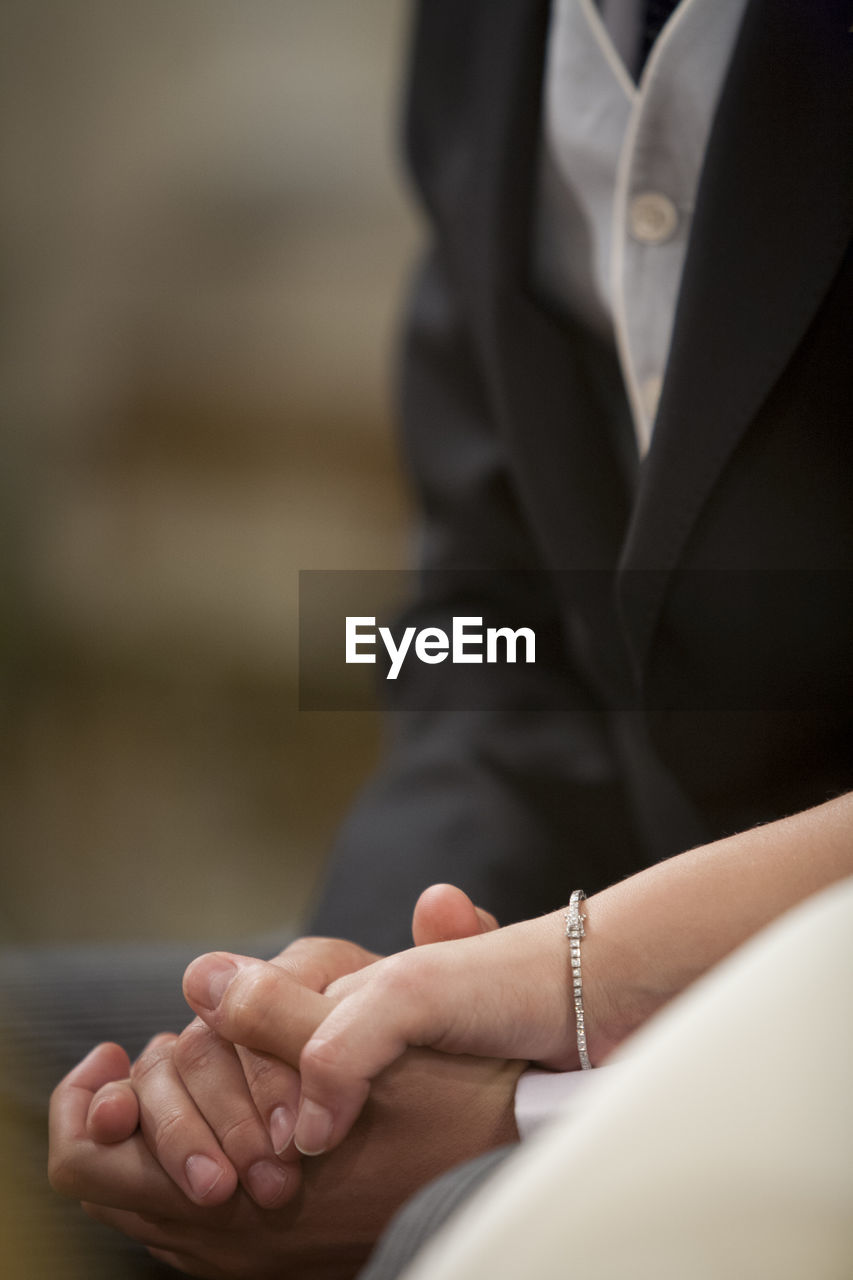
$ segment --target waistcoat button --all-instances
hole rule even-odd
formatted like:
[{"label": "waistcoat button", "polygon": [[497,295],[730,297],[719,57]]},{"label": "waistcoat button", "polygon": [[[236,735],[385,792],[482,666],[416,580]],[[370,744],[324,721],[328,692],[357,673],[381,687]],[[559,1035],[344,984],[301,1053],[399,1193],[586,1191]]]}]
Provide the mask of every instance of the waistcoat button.
[{"label": "waistcoat button", "polygon": [[638,242],[648,245],[659,245],[670,239],[678,226],[678,214],[675,204],[664,194],[653,192],[646,192],[635,195],[630,201],[628,225],[631,236]]}]

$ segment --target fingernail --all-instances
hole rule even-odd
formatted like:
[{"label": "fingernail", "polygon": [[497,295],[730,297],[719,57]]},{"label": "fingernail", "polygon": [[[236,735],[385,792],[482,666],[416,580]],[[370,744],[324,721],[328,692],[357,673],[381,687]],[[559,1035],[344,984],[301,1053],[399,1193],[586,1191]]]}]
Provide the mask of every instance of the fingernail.
[{"label": "fingernail", "polygon": [[293,1136],[295,1121],[293,1113],[288,1107],[281,1105],[274,1109],[270,1117],[269,1129],[273,1148],[277,1155],[281,1155],[289,1145]]},{"label": "fingernail", "polygon": [[208,1010],[216,1009],[225,991],[237,972],[235,965],[219,956],[212,955],[202,957],[192,963],[185,974],[184,983],[185,992],[192,1002]]},{"label": "fingernail", "polygon": [[217,1184],[223,1173],[222,1167],[206,1155],[193,1155],[186,1160],[185,1167],[186,1177],[194,1196],[199,1200],[204,1200]]},{"label": "fingernail", "polygon": [[269,1207],[278,1202],[283,1195],[289,1179],[289,1171],[271,1161],[265,1160],[256,1163],[249,1168],[246,1177],[248,1188],[253,1199],[261,1206]]},{"label": "fingernail", "polygon": [[331,1134],[333,1117],[329,1110],[305,1098],[300,1107],[294,1138],[294,1142],[298,1150],[305,1155],[317,1155],[325,1151]]}]

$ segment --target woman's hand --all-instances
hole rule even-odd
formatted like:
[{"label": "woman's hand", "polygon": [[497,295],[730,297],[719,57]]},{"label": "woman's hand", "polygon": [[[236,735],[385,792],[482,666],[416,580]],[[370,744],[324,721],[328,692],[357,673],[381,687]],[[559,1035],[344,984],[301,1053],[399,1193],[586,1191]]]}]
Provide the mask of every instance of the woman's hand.
[{"label": "woman's hand", "polygon": [[[184,989],[189,1004],[222,1038],[260,1051],[284,1044],[300,1072],[303,1090],[294,1142],[303,1153],[314,1155],[337,1146],[349,1131],[368,1095],[371,1081],[411,1046],[429,1047],[446,1053],[535,1060],[546,1066],[565,1069],[578,1066],[571,998],[571,977],[562,911],[541,918],[465,939],[429,944],[388,958],[335,982],[322,997],[285,982],[268,966],[244,957],[217,952],[193,962],[185,974]],[[320,1023],[304,1044],[306,1022]],[[590,1011],[597,1003],[590,988]],[[591,1052],[596,1052],[595,1036],[591,1034]]]},{"label": "woman's hand", "polygon": [[[306,992],[275,985],[258,962],[219,953],[200,958],[186,971],[184,987],[188,1002],[212,1029],[231,1042],[262,1049],[270,1025],[298,1027],[308,1012],[319,1024],[297,1058],[303,1088],[294,1142],[305,1155],[333,1149],[346,1135],[369,1094],[371,1081],[410,1046],[425,1046],[449,1053],[524,1058],[552,1068],[569,1069],[578,1066],[568,947],[563,936],[563,911],[463,940],[429,945],[393,956],[333,984],[327,992],[339,1002],[324,1014]],[[581,950],[587,1046],[595,1065],[648,1017],[752,935],[805,897],[853,871],[853,793],[811,810],[695,849],[651,867],[586,902],[587,928]]]}]

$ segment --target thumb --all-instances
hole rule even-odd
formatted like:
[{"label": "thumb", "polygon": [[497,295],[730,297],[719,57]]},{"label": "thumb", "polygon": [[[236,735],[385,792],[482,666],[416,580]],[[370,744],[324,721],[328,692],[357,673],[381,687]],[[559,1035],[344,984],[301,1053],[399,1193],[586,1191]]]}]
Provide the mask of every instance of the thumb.
[{"label": "thumb", "polygon": [[413,940],[416,946],[439,942],[459,939],[493,931],[498,928],[498,922],[492,914],[476,906],[464,891],[450,884],[436,884],[425,890],[420,896],[414,910],[412,922]]},{"label": "thumb", "polygon": [[272,1055],[296,1067],[303,1046],[333,1006],[333,1002],[303,985],[276,964],[220,951],[200,956],[185,971],[183,983],[184,996],[195,1013],[225,1040],[243,1047]]},{"label": "thumb", "polygon": [[112,1144],[130,1138],[138,1127],[140,1118],[138,1099],[129,1078],[110,1081],[101,1086],[93,1096],[86,1118],[86,1131],[89,1138],[101,1144]]}]

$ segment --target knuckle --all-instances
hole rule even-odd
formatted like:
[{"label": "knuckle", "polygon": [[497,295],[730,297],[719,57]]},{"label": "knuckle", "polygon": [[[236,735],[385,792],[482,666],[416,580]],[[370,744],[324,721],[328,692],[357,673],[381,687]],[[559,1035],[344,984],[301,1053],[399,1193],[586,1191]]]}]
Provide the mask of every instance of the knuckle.
[{"label": "knuckle", "polygon": [[325,956],[331,940],[325,938],[309,936],[299,938],[292,943],[272,961],[274,966],[314,988],[320,989],[326,982]]},{"label": "knuckle", "polygon": [[303,935],[291,942],[275,959],[290,959],[303,955],[310,955],[316,953],[317,949],[325,947],[331,940],[323,936]]},{"label": "knuckle", "polygon": [[180,1108],[172,1106],[165,1109],[157,1115],[153,1130],[153,1142],[158,1152],[168,1152],[182,1147],[186,1132],[185,1116]]},{"label": "knuckle", "polygon": [[179,1074],[183,1079],[187,1076],[205,1072],[210,1067],[217,1040],[215,1035],[200,1019],[190,1023],[179,1036],[173,1047],[173,1059]]},{"label": "knuckle", "polygon": [[265,1152],[267,1147],[266,1137],[257,1115],[244,1111],[229,1117],[218,1127],[217,1136],[223,1148],[230,1157],[233,1152],[257,1152],[259,1136]]},{"label": "knuckle", "polygon": [[49,1154],[47,1171],[49,1184],[55,1192],[64,1196],[76,1198],[76,1189],[79,1181],[76,1167],[71,1154],[67,1151],[53,1151]]},{"label": "knuckle", "polygon": [[275,958],[272,963],[315,991],[322,992],[340,975],[362,968],[366,962],[376,958],[374,954],[347,940],[323,936],[307,936],[297,939]]},{"label": "knuckle", "polygon": [[377,996],[382,999],[403,1001],[411,998],[417,994],[422,984],[423,971],[426,963],[424,958],[420,957],[417,965],[412,963],[407,952],[387,959],[377,966],[373,981],[377,989]]},{"label": "knuckle", "polygon": [[393,1027],[400,1036],[418,1035],[434,1021],[437,998],[440,1003],[446,1000],[451,976],[440,962],[440,958],[430,954],[426,947],[418,951],[403,953],[378,966],[376,976],[372,978],[361,1009],[362,1017],[370,1017],[371,1009],[384,1011],[384,1024],[388,1033]]},{"label": "knuckle", "polygon": [[225,1006],[230,1037],[250,1047],[259,1030],[268,1019],[268,1010],[279,1002],[280,990],[280,975],[274,967],[267,965],[243,971],[239,979],[234,981],[226,992],[221,1009]]},{"label": "knuckle", "polygon": [[276,1089],[280,1081],[288,1078],[290,1074],[289,1069],[273,1059],[256,1053],[249,1052],[244,1062],[244,1073],[251,1089],[256,1088],[263,1093]]},{"label": "knuckle", "polygon": [[177,1037],[170,1033],[164,1033],[154,1037],[145,1047],[130,1069],[130,1078],[135,1083],[141,1083],[153,1072],[157,1070],[171,1058]]},{"label": "knuckle", "polygon": [[300,1056],[300,1074],[316,1079],[339,1075],[343,1062],[342,1047],[337,1038],[332,1035],[321,1039],[312,1039],[305,1045]]}]

